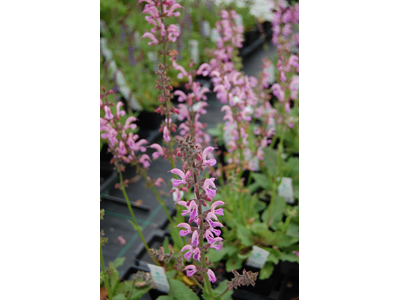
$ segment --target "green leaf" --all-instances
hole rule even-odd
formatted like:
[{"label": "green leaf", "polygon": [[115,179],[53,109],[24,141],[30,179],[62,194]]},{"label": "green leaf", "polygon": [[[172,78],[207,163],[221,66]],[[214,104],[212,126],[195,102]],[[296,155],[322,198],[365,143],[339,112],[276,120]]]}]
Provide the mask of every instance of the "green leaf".
[{"label": "green leaf", "polygon": [[234,255],[237,251],[238,253],[238,249],[234,246],[230,244],[226,244],[228,245],[224,245],[223,249],[225,249],[226,253],[230,256]]},{"label": "green leaf", "polygon": [[256,183],[258,187],[260,187],[265,190],[271,189],[271,183],[269,179],[265,174],[259,173],[253,173],[252,176],[254,178],[255,182]]},{"label": "green leaf", "polygon": [[248,246],[249,246],[253,245],[253,241],[251,237],[251,231],[247,228],[244,226],[240,224],[237,224],[237,235],[243,245]]},{"label": "green leaf", "polygon": [[172,225],[174,224],[170,224],[168,225],[170,232],[174,245],[175,248],[176,246],[179,250],[183,248],[183,243],[182,239],[179,234],[179,230],[175,227]]},{"label": "green leaf", "polygon": [[170,271],[166,271],[166,273],[165,273],[167,278],[169,279],[173,279],[177,272],[177,270],[168,270]]},{"label": "green leaf", "polygon": [[262,268],[259,275],[259,279],[261,280],[269,278],[273,272],[274,267],[271,262],[266,262]]},{"label": "green leaf", "polygon": [[228,259],[226,263],[226,271],[229,272],[230,272],[235,269],[236,270],[241,268],[242,266],[243,259],[239,259],[237,256],[233,256]]},{"label": "green leaf", "polygon": [[157,299],[155,300],[175,300],[175,298],[171,296],[167,295],[165,295],[161,296],[157,297]]},{"label": "green leaf", "polygon": [[133,227],[135,231],[140,231],[138,230],[142,231],[143,229],[140,225],[136,226],[131,220],[127,220],[132,226]]},{"label": "green leaf", "polygon": [[269,214],[269,208],[271,204],[265,209],[261,216],[262,220],[268,224],[270,224],[271,228],[276,229],[277,229],[277,227],[278,223],[282,221],[283,213],[284,207],[285,209],[286,203],[284,197],[278,196],[280,197],[276,197],[273,204],[270,218],[268,218]]},{"label": "green leaf", "polygon": [[286,235],[297,238],[299,238],[299,225],[292,223],[290,223],[289,226],[289,228],[287,232],[286,231]]},{"label": "green leaf", "polygon": [[243,260],[248,258],[251,254],[251,251],[249,251],[245,254],[243,254],[237,253],[237,257],[240,259],[244,259]]},{"label": "green leaf", "polygon": [[275,245],[279,248],[287,247],[297,242],[298,242],[299,238],[293,237],[283,234],[278,238],[277,237],[276,241]]},{"label": "green leaf", "polygon": [[264,147],[264,164],[267,168],[267,171],[270,176],[274,176],[278,159],[278,156],[276,152],[270,147],[266,147],[265,149]]},{"label": "green leaf", "polygon": [[219,251],[218,251],[214,249],[212,251],[210,248],[210,252],[205,255],[210,258],[209,259],[209,260],[215,263],[218,263],[227,253],[226,247],[225,246]]},{"label": "green leaf", "polygon": [[122,266],[125,260],[125,257],[119,257],[121,258],[116,258],[113,263],[114,267],[114,268],[118,268],[118,267]]},{"label": "green leaf", "polygon": [[188,287],[182,282],[178,280],[170,279],[169,281],[171,289],[170,290],[169,295],[170,295],[177,300],[183,300],[181,299],[188,300],[199,300],[199,297]]},{"label": "green leaf", "polygon": [[[219,284],[217,288],[213,290],[214,297],[213,300],[231,300],[232,298],[233,290],[228,291],[221,297],[215,297],[217,296],[223,292],[224,292],[228,285],[226,284],[230,281],[226,280],[225,280],[220,283]],[[211,300],[212,298],[208,294],[203,291],[202,294],[202,298],[205,300]]]},{"label": "green leaf", "polygon": [[281,260],[284,261],[295,262],[299,262],[299,258],[295,254],[291,253],[282,253],[281,256]]},{"label": "green leaf", "polygon": [[169,241],[168,237],[165,237],[163,243],[163,247],[164,253],[168,254],[169,253],[171,252],[169,248]]},{"label": "green leaf", "polygon": [[126,298],[123,294],[119,294],[115,296],[113,296],[113,299],[115,300],[126,300]]}]

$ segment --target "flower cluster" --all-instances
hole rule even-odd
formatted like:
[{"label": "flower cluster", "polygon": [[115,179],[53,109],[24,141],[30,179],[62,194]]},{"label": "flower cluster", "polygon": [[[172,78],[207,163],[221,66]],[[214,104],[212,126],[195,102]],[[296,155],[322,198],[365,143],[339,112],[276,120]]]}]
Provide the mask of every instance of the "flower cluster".
[{"label": "flower cluster", "polygon": [[[150,14],[144,18],[150,24],[154,26],[151,30],[151,32],[146,32],[142,37],[150,39],[149,45],[161,44],[160,54],[164,57],[163,64],[158,64],[158,70],[156,73],[158,76],[156,88],[162,92],[158,99],[161,103],[159,108],[157,108],[157,112],[166,116],[165,121],[160,128],[160,132],[163,132],[163,138],[170,146],[170,133],[176,131],[176,124],[172,124],[171,113],[175,113],[179,114],[179,110],[175,108],[170,101],[172,96],[170,92],[173,89],[170,83],[170,79],[167,75],[167,71],[168,67],[166,59],[167,56],[173,56],[176,52],[175,50],[169,51],[168,44],[172,42],[176,42],[180,34],[178,27],[175,24],[165,25],[165,19],[179,16],[180,12],[175,10],[182,8],[183,7],[174,0],[139,0],[139,3],[144,1],[148,3],[144,7],[143,13]],[[174,160],[174,154],[171,147],[170,147],[158,152],[167,158],[170,157]]]},{"label": "flower cluster", "polygon": [[[200,172],[206,166],[212,166],[217,163],[214,158],[208,159],[208,155],[214,148],[208,147],[202,151],[195,138],[191,139],[189,134],[185,138],[177,137],[178,145],[178,154],[184,158],[185,162],[183,166],[183,170],[177,169],[172,169],[171,173],[178,175],[181,179],[174,179],[172,183],[173,187],[178,187],[187,192],[190,188],[194,188],[195,198],[187,201],[180,201],[176,203],[182,205],[185,209],[182,213],[183,216],[189,216],[189,223],[181,223],[176,226],[182,228],[179,233],[182,236],[191,235],[191,243],[184,246],[179,253],[184,253],[184,258],[188,260],[192,258],[198,261],[203,265],[197,266],[192,264],[185,267],[188,277],[198,272],[206,274],[211,282],[215,282],[216,278],[213,272],[208,266],[205,261],[205,254],[211,248],[215,249],[219,251],[222,245],[221,230],[216,228],[224,227],[218,220],[217,215],[223,215],[223,208],[216,208],[226,203],[222,201],[213,201],[216,195],[216,187],[214,183],[215,178],[204,178],[200,179]],[[208,202],[212,202],[210,209],[202,211],[202,207]],[[196,226],[189,224],[194,222]],[[203,242],[206,238],[206,243]]]},{"label": "flower cluster", "polygon": [[107,141],[108,145],[108,151],[112,153],[113,157],[110,163],[114,163],[118,171],[123,171],[124,167],[122,163],[141,164],[146,170],[150,165],[150,157],[146,154],[138,155],[137,152],[146,152],[146,147],[147,141],[144,139],[139,139],[139,135],[129,132],[138,126],[134,123],[137,119],[131,115],[126,119],[124,124],[122,124],[121,119],[125,114],[126,111],[122,110],[123,102],[118,102],[116,106],[116,112],[113,116],[111,109],[115,104],[107,100],[107,96],[114,92],[111,90],[100,95],[100,110],[104,113],[104,117],[100,117],[100,124],[101,138]]}]

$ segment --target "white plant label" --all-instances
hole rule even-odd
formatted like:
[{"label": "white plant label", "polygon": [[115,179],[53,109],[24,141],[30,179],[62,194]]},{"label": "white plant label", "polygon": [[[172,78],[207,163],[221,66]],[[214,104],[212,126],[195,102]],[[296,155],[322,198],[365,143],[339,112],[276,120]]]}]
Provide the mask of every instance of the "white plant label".
[{"label": "white plant label", "polygon": [[150,272],[151,276],[157,287],[157,289],[163,292],[168,293],[170,288],[168,281],[163,268],[161,267],[150,264],[147,264],[150,270]]},{"label": "white plant label", "polygon": [[243,19],[242,15],[238,14],[237,18],[235,20],[237,26],[243,26]]},{"label": "white plant label", "polygon": [[269,74],[268,78],[268,82],[269,84],[273,84],[275,81],[275,74],[274,65],[271,64],[269,67],[264,68],[264,72],[268,73]]},{"label": "white plant label", "polygon": [[211,41],[215,43],[216,43],[218,39],[220,36],[218,30],[215,28],[214,27],[211,31]]},{"label": "white plant label", "polygon": [[259,247],[255,246],[253,246],[253,249],[251,253],[249,258],[247,260],[246,264],[249,266],[261,269],[264,265],[270,253],[267,251]]},{"label": "white plant label", "polygon": [[207,21],[203,21],[202,25],[203,33],[205,37],[210,37],[211,32],[210,23]]},{"label": "white plant label", "polygon": [[196,40],[189,40],[189,46],[190,56],[194,61],[196,64],[199,63],[199,42]]},{"label": "white plant label", "polygon": [[278,188],[278,194],[279,196],[283,196],[286,202],[291,204],[294,203],[293,190],[292,182],[292,178],[283,177],[281,183]]}]

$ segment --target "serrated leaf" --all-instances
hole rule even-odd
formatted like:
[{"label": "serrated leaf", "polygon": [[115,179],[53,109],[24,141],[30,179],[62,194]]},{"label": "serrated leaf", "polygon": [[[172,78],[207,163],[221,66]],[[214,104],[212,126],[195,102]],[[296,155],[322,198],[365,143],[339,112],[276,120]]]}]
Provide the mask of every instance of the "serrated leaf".
[{"label": "serrated leaf", "polygon": [[261,280],[269,278],[273,272],[274,267],[271,262],[266,262],[260,271],[259,278]]},{"label": "serrated leaf", "polygon": [[299,239],[295,237],[291,237],[287,235],[283,234],[278,238],[276,240],[275,245],[279,248],[287,247],[293,244],[298,242]]},{"label": "serrated leaf", "polygon": [[219,262],[227,253],[226,247],[225,246],[219,251],[218,251],[214,249],[210,249],[210,252],[205,256],[209,257],[209,260],[213,262],[214,262],[214,264]]},{"label": "serrated leaf", "polygon": [[241,268],[242,266],[243,259],[240,259],[236,256],[229,258],[226,263],[226,271],[229,272],[230,272],[235,269],[236,270]]},{"label": "serrated leaf", "polygon": [[171,279],[169,280],[170,286],[170,290],[169,295],[173,296],[176,300],[183,300],[181,299],[188,300],[199,300],[199,297],[188,287],[182,282],[177,280]]},{"label": "serrated leaf", "polygon": [[151,290],[151,287],[147,286],[146,287],[138,288],[137,288],[134,290],[132,296],[127,300],[138,300],[140,299],[147,293]]},{"label": "serrated leaf", "polygon": [[253,245],[253,241],[251,237],[251,231],[247,228],[240,224],[237,224],[237,235],[243,245],[248,246],[249,246]]},{"label": "serrated leaf", "polygon": [[278,223],[282,221],[283,213],[283,211],[286,205],[284,198],[284,197],[279,196],[281,197],[276,197],[273,204],[270,217],[269,216],[269,211],[271,204],[265,209],[261,216],[262,220],[268,224],[269,224],[271,228],[276,229],[277,229],[277,227]]}]

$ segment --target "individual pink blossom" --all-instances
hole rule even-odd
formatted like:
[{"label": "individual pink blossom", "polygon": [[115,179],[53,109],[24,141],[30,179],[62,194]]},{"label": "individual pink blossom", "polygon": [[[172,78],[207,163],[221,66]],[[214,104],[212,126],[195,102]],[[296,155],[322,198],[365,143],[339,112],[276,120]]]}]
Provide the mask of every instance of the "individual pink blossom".
[{"label": "individual pink blossom", "polygon": [[131,123],[136,121],[137,119],[135,117],[131,116],[126,119],[125,124],[123,128],[125,129],[123,130],[128,130],[129,128],[133,130],[134,129],[138,126],[135,124],[131,124]]},{"label": "individual pink blossom", "polygon": [[180,236],[186,236],[186,235],[191,233],[193,232],[190,225],[186,223],[181,223],[176,226],[177,227],[182,227],[186,229],[187,230],[180,230],[179,233]]},{"label": "individual pink blossom", "polygon": [[139,161],[142,165],[143,163],[144,168],[148,168],[150,165],[150,161],[151,161],[148,155],[147,154],[143,154],[140,159]]},{"label": "individual pink blossom", "polygon": [[126,243],[126,241],[122,236],[118,236],[116,240],[116,241],[122,245],[125,245]]},{"label": "individual pink blossom", "polygon": [[118,102],[117,105],[117,112],[116,116],[119,117],[121,117],[125,115],[125,111],[124,110],[120,110],[120,109],[123,105],[123,103],[122,102]]},{"label": "individual pink blossom", "polygon": [[112,120],[113,118],[113,116],[109,107],[108,106],[104,106],[105,114],[105,119]]},{"label": "individual pink blossom", "polygon": [[199,244],[199,235],[197,230],[195,230],[192,235],[192,240],[191,244],[193,247],[197,247]]},{"label": "individual pink blossom", "polygon": [[184,254],[184,258],[187,258],[185,259],[190,260],[194,249],[193,248],[191,245],[185,245],[181,250],[179,253],[181,253],[185,251],[190,250]]},{"label": "individual pink blossom", "polygon": [[174,12],[175,9],[183,8],[182,7],[180,4],[176,3],[172,5],[169,10],[165,11],[167,12],[167,16],[172,16],[172,15],[176,17],[180,16],[180,12]]},{"label": "individual pink blossom", "polygon": [[170,138],[167,126],[164,126],[163,133],[163,137],[166,142],[169,142],[170,140]]},{"label": "individual pink blossom", "polygon": [[216,164],[216,160],[213,158],[206,160],[207,156],[210,152],[214,150],[214,147],[209,147],[205,148],[202,154],[203,166],[207,165],[212,166]]},{"label": "individual pink blossom", "polygon": [[158,177],[154,183],[154,185],[160,187],[161,185],[161,183],[165,182],[163,178],[159,177],[159,179]]},{"label": "individual pink blossom", "polygon": [[179,36],[180,34],[180,33],[177,27],[173,24],[169,25],[169,26],[167,30],[168,32],[168,40],[172,42],[175,42]]},{"label": "individual pink blossom", "polygon": [[164,156],[165,154],[162,147],[158,144],[155,143],[151,145],[150,148],[152,148],[156,150],[156,152],[152,153],[152,155],[153,159],[157,159],[160,156]]},{"label": "individual pink blossom", "polygon": [[210,281],[214,283],[217,279],[214,273],[211,269],[209,269],[207,270],[207,274],[208,276]]},{"label": "individual pink blossom", "polygon": [[198,271],[195,265],[190,265],[184,268],[185,272],[186,270],[186,275],[189,277],[193,275]]},{"label": "individual pink blossom", "polygon": [[218,200],[219,201],[215,201],[211,206],[211,212],[217,215],[224,215],[223,210],[222,208],[217,209],[215,210],[216,207],[222,205],[226,204],[222,201]]},{"label": "individual pink blossom", "polygon": [[153,36],[155,35],[149,32],[147,32],[143,34],[142,38],[150,38],[151,40],[152,41],[147,44],[151,47],[154,44],[158,44],[159,42],[155,36]]},{"label": "individual pink blossom", "polygon": [[203,185],[202,188],[210,198],[214,198],[216,194],[216,190],[211,189],[209,188],[210,186],[216,189],[216,187],[214,183],[215,178],[209,178],[205,180]]},{"label": "individual pink blossom", "polygon": [[176,169],[172,169],[170,172],[177,175],[181,177],[181,180],[173,179],[172,184],[173,187],[177,187],[182,184],[187,184],[187,181],[190,177],[192,173],[191,171],[187,171],[187,172],[185,175],[182,170],[175,168]]}]

